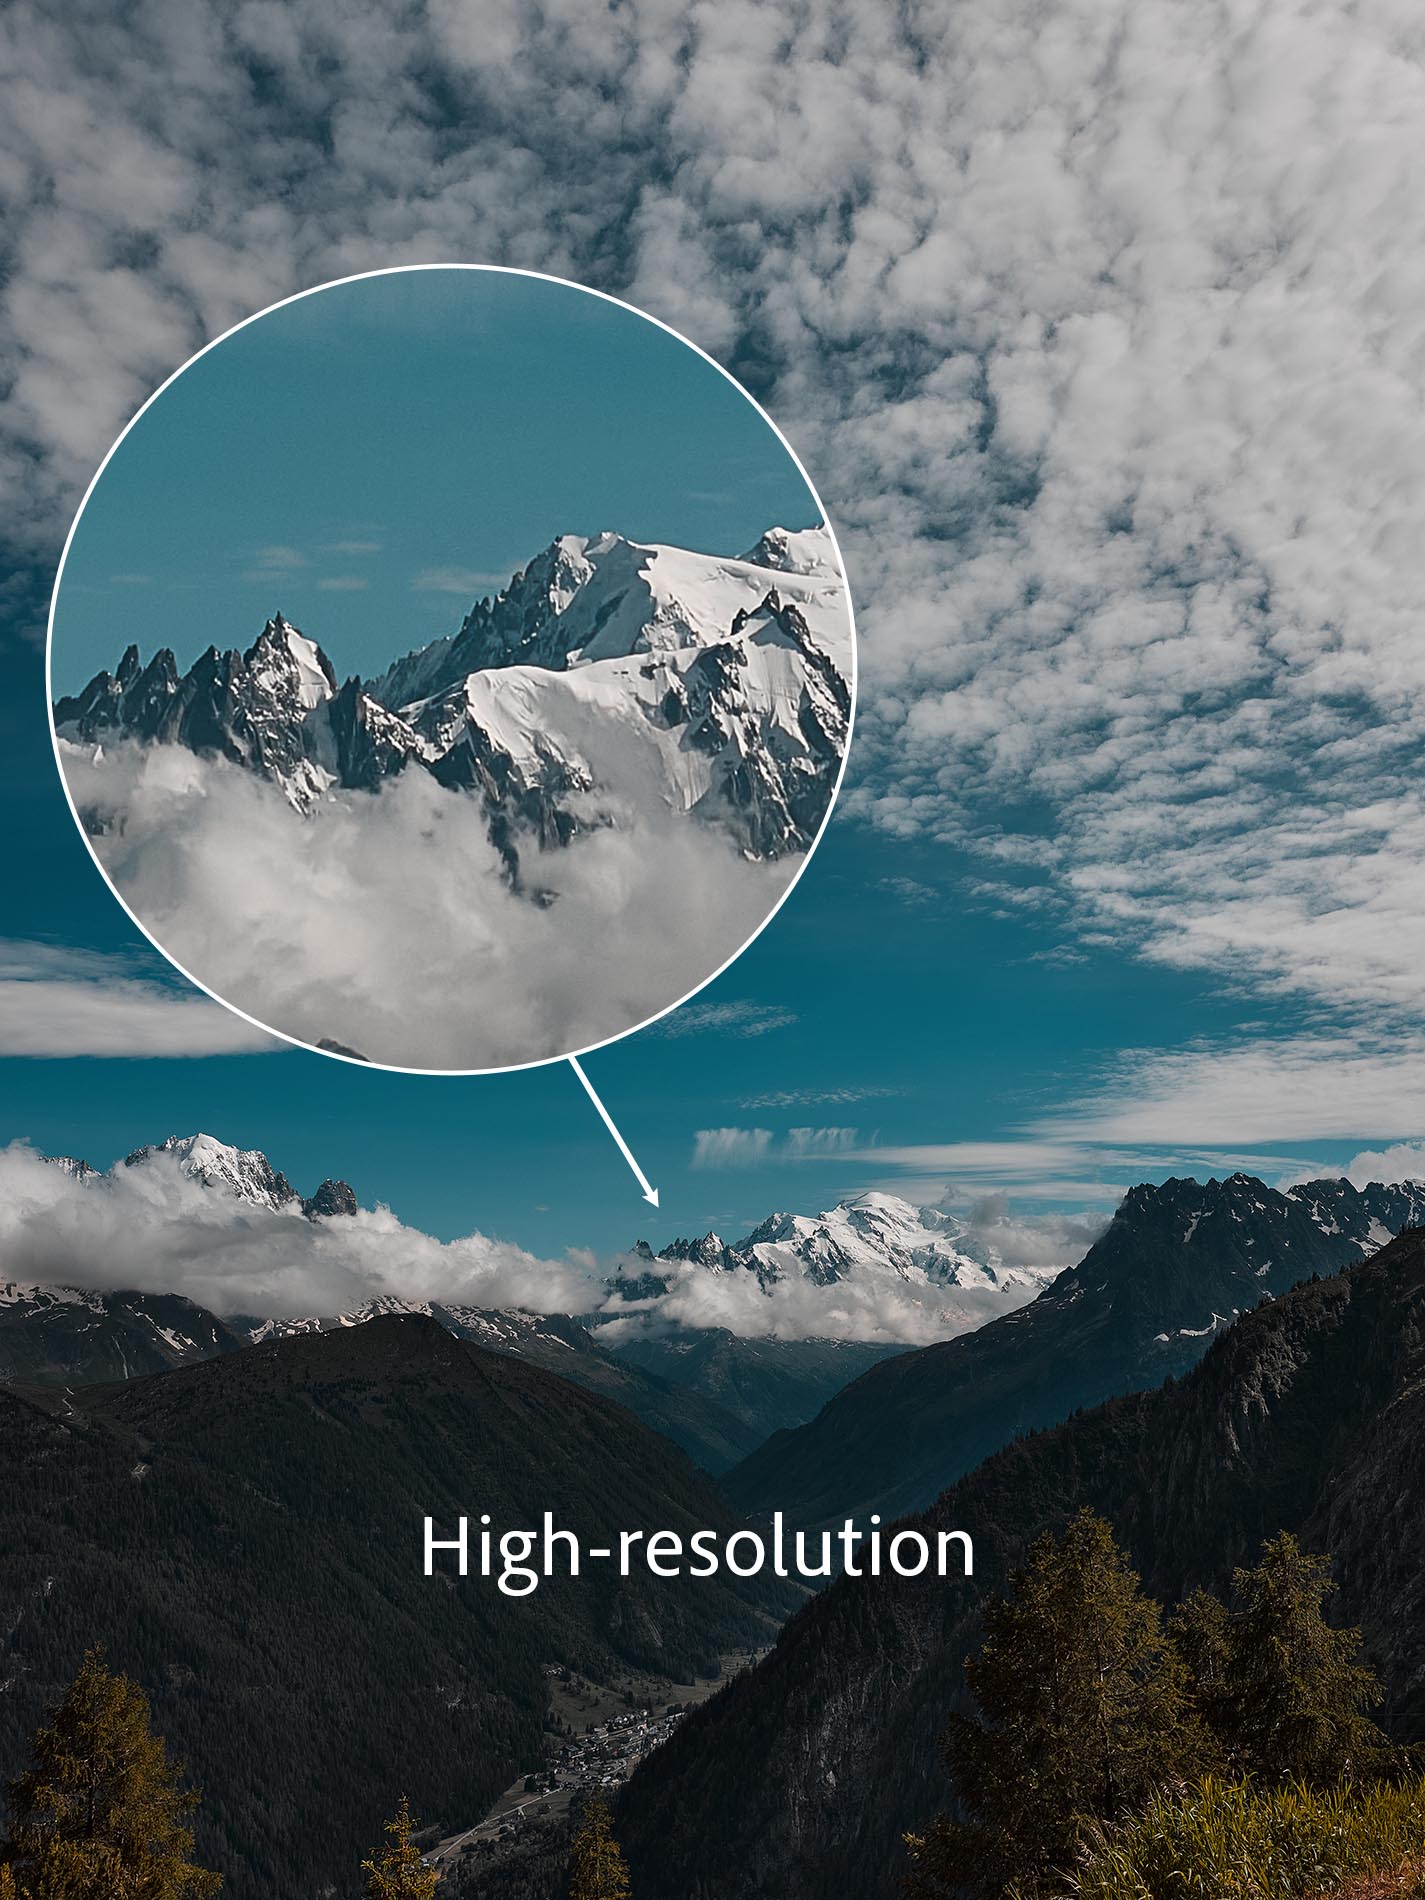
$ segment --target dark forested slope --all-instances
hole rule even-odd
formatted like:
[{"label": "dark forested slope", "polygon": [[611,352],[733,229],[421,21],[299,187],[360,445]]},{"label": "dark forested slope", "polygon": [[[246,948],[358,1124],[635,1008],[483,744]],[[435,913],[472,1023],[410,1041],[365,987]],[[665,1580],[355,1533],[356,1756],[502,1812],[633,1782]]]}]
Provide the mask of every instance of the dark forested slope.
[{"label": "dark forested slope", "polygon": [[976,1541],[975,1581],[840,1581],[796,1615],[763,1665],[736,1680],[637,1772],[619,1812],[641,1900],[893,1900],[904,1861],[899,1838],[945,1800],[934,1741],[962,1687],[961,1662],[976,1647],[978,1603],[1003,1584],[1036,1535],[1087,1503],[1111,1519],[1154,1593],[1169,1600],[1200,1584],[1218,1587],[1282,1527],[1335,1557],[1340,1589],[1333,1614],[1365,1629],[1368,1657],[1384,1677],[1387,1721],[1404,1738],[1425,1736],[1425,1234],[1414,1229],[1353,1270],[1304,1285],[1240,1319],[1182,1381],[1113,1401],[1007,1447],[951,1488],[917,1524],[970,1530]]}]

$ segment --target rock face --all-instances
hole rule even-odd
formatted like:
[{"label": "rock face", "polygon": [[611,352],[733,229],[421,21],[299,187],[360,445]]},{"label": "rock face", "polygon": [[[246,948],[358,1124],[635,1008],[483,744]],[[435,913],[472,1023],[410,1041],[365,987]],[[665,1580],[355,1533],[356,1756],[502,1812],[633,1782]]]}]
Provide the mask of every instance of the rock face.
[{"label": "rock face", "polygon": [[[951,1487],[916,1524],[927,1530],[967,1529],[976,1541],[973,1581],[842,1579],[792,1619],[770,1657],[704,1709],[638,1771],[620,1806],[619,1825],[640,1900],[841,1900],[841,1895],[891,1892],[905,1864],[901,1838],[946,1802],[934,1740],[963,1692],[962,1660],[977,1647],[978,1604],[1002,1587],[1036,1535],[1086,1504],[1110,1518],[1154,1594],[1171,1602],[1199,1585],[1224,1589],[1233,1566],[1253,1560],[1264,1538],[1284,1528],[1334,1557],[1339,1588],[1332,1617],[1364,1628],[1368,1657],[1386,1684],[1385,1721],[1402,1740],[1425,1737],[1425,1234],[1415,1229],[1349,1270],[1302,1285],[1218,1333],[1204,1359],[1180,1381],[1116,1400],[1009,1446]],[[1305,1204],[1326,1216],[1346,1199],[1330,1184]]]},{"label": "rock face", "polygon": [[879,1511],[887,1518],[925,1506],[949,1484],[1018,1434],[1056,1423],[1078,1408],[1188,1370],[1234,1317],[1315,1272],[1331,1273],[1362,1258],[1402,1229],[1425,1220],[1425,1184],[1355,1188],[1345,1180],[1312,1182],[1283,1193],[1240,1173],[1222,1181],[1177,1180],[1132,1188],[1105,1233],[1078,1265],[1063,1271],[1030,1303],[960,1337],[888,1359],[845,1388],[807,1425],[769,1440],[726,1480],[731,1495],[754,1516],[781,1509],[793,1523],[818,1525]]},{"label": "rock face", "polygon": [[246,652],[207,650],[182,675],[167,648],[143,664],[137,645],[53,710],[62,742],[92,750],[120,741],[178,746],[249,770],[275,784],[301,812],[335,790],[372,792],[412,766],[481,799],[496,844],[518,882],[521,850],[565,845],[581,830],[624,823],[630,803],[719,827],[747,857],[772,860],[808,849],[825,817],[849,735],[853,662],[844,589],[827,529],[772,529],[740,560],[605,535],[559,537],[494,596],[476,603],[457,633],[397,660],[377,681],[342,684],[325,652],[278,614]]},{"label": "rock face", "polygon": [[217,1316],[180,1295],[88,1289],[0,1280],[0,1385],[73,1384],[129,1379],[239,1350],[247,1342]]}]

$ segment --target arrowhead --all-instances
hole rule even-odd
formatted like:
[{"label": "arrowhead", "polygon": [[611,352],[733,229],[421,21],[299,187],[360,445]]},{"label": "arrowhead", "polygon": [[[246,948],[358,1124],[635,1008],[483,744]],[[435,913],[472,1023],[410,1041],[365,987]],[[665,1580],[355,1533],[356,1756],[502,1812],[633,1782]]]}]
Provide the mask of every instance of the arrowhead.
[{"label": "arrowhead", "polygon": [[659,1192],[656,1188],[652,1188],[646,1191],[643,1198],[656,1208],[659,1207]]}]

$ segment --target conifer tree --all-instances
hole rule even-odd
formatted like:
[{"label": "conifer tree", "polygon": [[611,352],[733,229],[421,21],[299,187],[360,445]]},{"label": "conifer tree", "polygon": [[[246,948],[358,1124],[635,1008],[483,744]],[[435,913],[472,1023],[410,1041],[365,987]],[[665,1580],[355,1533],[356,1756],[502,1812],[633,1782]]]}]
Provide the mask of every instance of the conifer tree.
[{"label": "conifer tree", "polygon": [[108,1668],[101,1648],[89,1651],[74,1683],[33,1740],[33,1765],[10,1785],[12,1826],[0,1854],[10,1885],[0,1895],[17,1900],[205,1900],[222,1886],[221,1876],[192,1864],[193,1837],[185,1821],[200,1800],[196,1791],[181,1789],[182,1770],[168,1761],[164,1740],[152,1733],[148,1701],[138,1685]]},{"label": "conifer tree", "polygon": [[585,1803],[573,1844],[573,1877],[569,1900],[629,1900],[631,1889],[626,1863],[612,1831],[612,1819],[608,1806],[600,1799]]},{"label": "conifer tree", "polygon": [[1213,1745],[1187,1699],[1185,1669],[1163,1627],[1160,1607],[1146,1596],[1106,1522],[1084,1509],[1059,1538],[1048,1532],[1034,1544],[1026,1565],[1012,1576],[1009,1597],[990,1601],[983,1614],[984,1646],[965,1668],[981,1717],[953,1716],[940,1747],[966,1820],[939,1817],[923,1837],[907,1838],[914,1870],[902,1883],[906,1895],[922,1900],[963,1893],[1000,1896],[1013,1883],[1025,1896],[1040,1892],[1071,1863],[1078,1843],[1095,1822],[1111,1822],[1135,1810],[1162,1784],[1211,1766]]},{"label": "conifer tree", "polygon": [[1272,1782],[1292,1778],[1324,1784],[1381,1767],[1390,1760],[1390,1743],[1364,1712],[1381,1700],[1376,1676],[1358,1662],[1360,1631],[1334,1628],[1326,1622],[1322,1606],[1333,1589],[1330,1559],[1305,1552],[1295,1537],[1284,1532],[1266,1542],[1258,1565],[1234,1572],[1231,1610],[1200,1592],[1185,1602],[1174,1621],[1174,1632],[1189,1668],[1194,1698],[1237,1771]]},{"label": "conifer tree", "polygon": [[438,1871],[423,1865],[421,1855],[411,1838],[416,1825],[411,1816],[407,1797],[403,1794],[396,1815],[384,1825],[389,1843],[361,1865],[368,1876],[365,1891],[366,1900],[433,1900],[439,1876]]}]

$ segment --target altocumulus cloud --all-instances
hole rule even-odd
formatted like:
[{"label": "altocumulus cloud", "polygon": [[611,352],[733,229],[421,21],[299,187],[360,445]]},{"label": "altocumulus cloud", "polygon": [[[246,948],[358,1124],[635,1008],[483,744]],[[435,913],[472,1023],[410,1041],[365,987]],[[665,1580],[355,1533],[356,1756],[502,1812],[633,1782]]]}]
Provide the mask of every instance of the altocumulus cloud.
[{"label": "altocumulus cloud", "polygon": [[631,296],[745,374],[802,451],[843,534],[866,637],[857,807],[877,824],[966,846],[998,873],[1038,877],[1073,927],[1172,962],[1228,969],[1308,997],[1396,1015],[1415,1011],[1425,822],[1417,759],[1425,664],[1417,633],[1425,554],[1417,524],[1425,474],[1417,332],[1425,208],[1416,180],[1425,88],[1425,19],[1409,0],[989,0],[983,5],[813,0],[798,10],[637,0],[594,11],[572,0],[280,9],[155,0],[131,12],[21,0],[5,16],[8,378],[0,488],[11,529],[42,564],[94,462],[127,414],[198,343],[284,292],[368,265],[461,258],[552,269]]},{"label": "altocumulus cloud", "polygon": [[25,941],[0,940],[0,1055],[27,1057],[191,1057],[277,1049],[277,1041],[188,987],[159,980],[138,959]]}]

